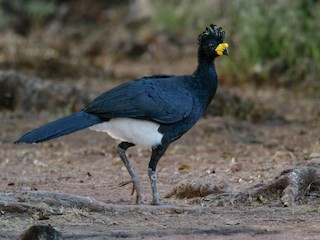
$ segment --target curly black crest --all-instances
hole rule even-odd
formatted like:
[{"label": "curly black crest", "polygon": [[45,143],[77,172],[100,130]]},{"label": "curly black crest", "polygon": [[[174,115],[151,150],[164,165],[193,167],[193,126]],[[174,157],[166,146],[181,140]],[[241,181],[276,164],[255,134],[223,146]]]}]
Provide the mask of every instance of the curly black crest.
[{"label": "curly black crest", "polygon": [[200,44],[207,40],[212,39],[214,39],[222,43],[224,39],[225,35],[225,31],[223,31],[221,27],[217,27],[216,25],[212,24],[211,23],[210,27],[207,27],[205,31],[199,35],[198,39],[199,43]]}]

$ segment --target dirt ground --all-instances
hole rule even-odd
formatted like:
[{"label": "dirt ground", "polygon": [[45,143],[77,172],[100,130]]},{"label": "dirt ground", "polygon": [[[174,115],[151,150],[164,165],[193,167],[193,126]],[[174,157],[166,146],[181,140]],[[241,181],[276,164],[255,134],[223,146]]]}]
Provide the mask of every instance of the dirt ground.
[{"label": "dirt ground", "polygon": [[[85,130],[45,143],[34,145],[15,145],[11,143],[23,133],[62,115],[45,113],[38,114],[2,112],[0,119],[0,187],[2,196],[24,191],[44,191],[66,193],[91,197],[109,204],[110,208],[103,213],[76,208],[61,208],[61,213],[43,218],[38,211],[19,213],[11,213],[4,210],[0,211],[0,239],[14,239],[24,230],[34,224],[49,224],[62,233],[65,239],[252,239],[319,239],[320,229],[320,194],[308,194],[294,206],[284,207],[277,196],[269,199],[242,204],[234,204],[226,200],[216,201],[209,197],[185,199],[170,198],[166,199],[172,206],[150,206],[151,192],[147,175],[147,165],[150,154],[149,150],[135,148],[129,149],[129,156],[140,178],[145,203],[138,206],[134,204],[135,197],[130,195],[131,185],[119,187],[121,183],[130,179],[126,170],[115,151],[116,142],[103,134]],[[170,147],[158,166],[158,189],[161,197],[171,191],[176,184],[183,180],[211,181],[223,187],[224,191],[234,194],[255,184],[271,181],[282,170],[305,164],[310,158],[310,154],[320,153],[320,111],[318,105],[319,99],[315,99],[285,90],[256,89],[237,89],[259,100],[286,118],[286,122],[269,122],[253,123],[229,117],[210,117],[202,118],[193,129]],[[232,159],[239,164],[235,172],[231,163]]]}]

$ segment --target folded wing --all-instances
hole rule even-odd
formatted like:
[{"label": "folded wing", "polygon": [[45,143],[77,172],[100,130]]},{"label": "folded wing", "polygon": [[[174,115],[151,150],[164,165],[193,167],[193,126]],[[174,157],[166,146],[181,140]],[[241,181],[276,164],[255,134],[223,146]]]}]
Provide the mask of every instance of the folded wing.
[{"label": "folded wing", "polygon": [[82,111],[98,115],[101,118],[106,120],[119,117],[127,117],[153,120],[160,123],[169,124],[180,121],[189,116],[193,107],[193,98],[189,91],[184,84],[185,78],[178,77],[170,75],[154,75],[156,76],[145,77],[119,86],[103,94],[97,98]]}]

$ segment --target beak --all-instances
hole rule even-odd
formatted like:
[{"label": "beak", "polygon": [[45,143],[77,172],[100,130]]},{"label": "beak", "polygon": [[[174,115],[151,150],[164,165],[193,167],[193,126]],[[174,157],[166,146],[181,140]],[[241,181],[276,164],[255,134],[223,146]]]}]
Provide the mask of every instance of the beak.
[{"label": "beak", "polygon": [[229,55],[229,51],[227,47],[223,52],[223,56],[224,55],[228,56]]},{"label": "beak", "polygon": [[228,55],[229,54],[228,45],[227,43],[222,43],[220,44],[219,44],[215,50],[218,56],[224,55]]}]

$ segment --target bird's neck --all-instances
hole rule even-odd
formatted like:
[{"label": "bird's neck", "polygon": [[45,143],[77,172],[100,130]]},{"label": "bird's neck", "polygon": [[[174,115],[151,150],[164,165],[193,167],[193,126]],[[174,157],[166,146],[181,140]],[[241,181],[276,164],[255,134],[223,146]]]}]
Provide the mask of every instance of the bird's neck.
[{"label": "bird's neck", "polygon": [[200,46],[198,50],[198,66],[195,72],[195,74],[206,75],[215,78],[217,78],[217,74],[216,74],[214,62],[215,58],[214,56],[210,57],[207,56],[206,51],[208,51]]},{"label": "bird's neck", "polygon": [[218,79],[214,63],[214,59],[209,59],[199,55],[198,58],[198,66],[194,73],[193,72],[194,80],[194,89],[196,93],[203,102],[203,107],[205,108],[208,106],[212,99],[215,94],[217,87],[218,83]]},{"label": "bird's neck", "polygon": [[205,88],[209,88],[211,91],[214,90],[214,93],[217,87],[217,83],[218,79],[215,67],[214,60],[215,59],[209,59],[203,56],[200,51],[198,55],[198,66],[193,75],[198,79]]},{"label": "bird's neck", "polygon": [[217,74],[215,68],[214,60],[208,61],[210,60],[199,60],[198,62],[198,66],[194,73],[196,75],[200,76],[204,76],[204,75],[210,78],[217,78]]}]

